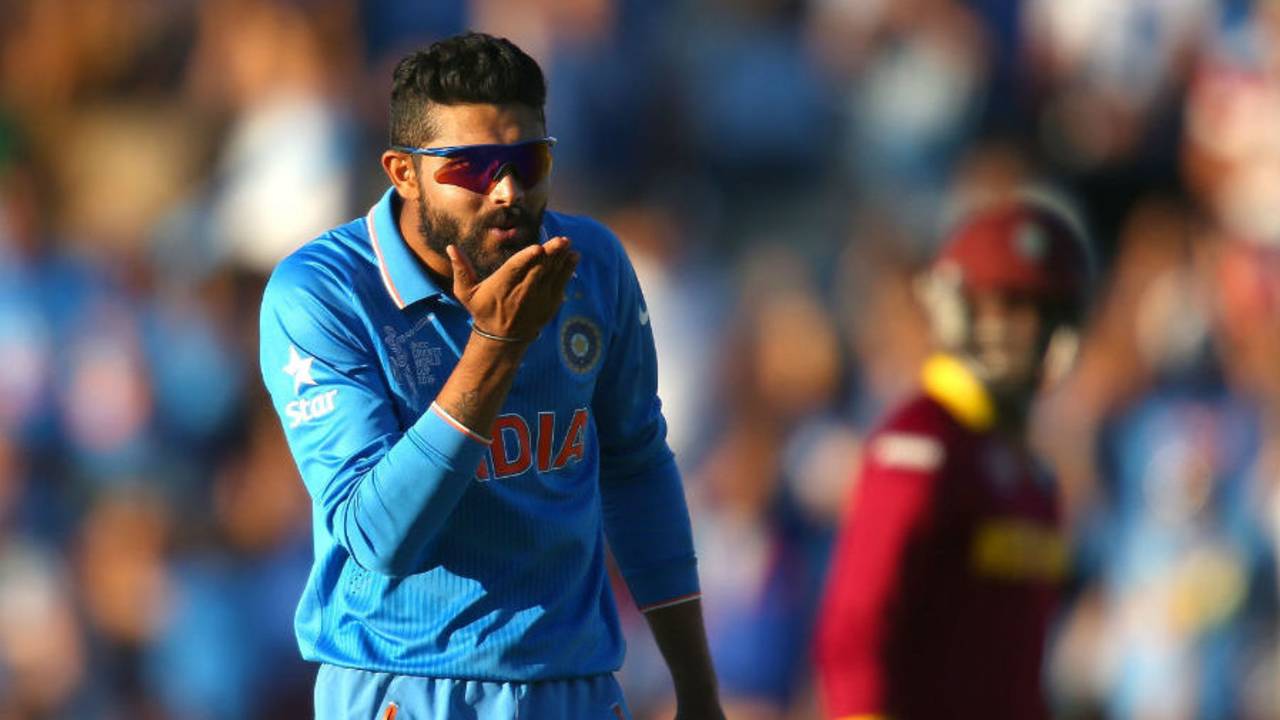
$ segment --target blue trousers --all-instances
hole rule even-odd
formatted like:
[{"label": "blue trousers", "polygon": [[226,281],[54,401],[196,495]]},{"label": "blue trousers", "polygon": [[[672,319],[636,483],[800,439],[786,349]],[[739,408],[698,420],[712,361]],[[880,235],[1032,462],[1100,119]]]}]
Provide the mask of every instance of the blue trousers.
[{"label": "blue trousers", "polygon": [[611,673],[581,678],[533,682],[496,682],[397,675],[321,665],[315,684],[316,720],[595,720],[631,720],[621,689]]}]

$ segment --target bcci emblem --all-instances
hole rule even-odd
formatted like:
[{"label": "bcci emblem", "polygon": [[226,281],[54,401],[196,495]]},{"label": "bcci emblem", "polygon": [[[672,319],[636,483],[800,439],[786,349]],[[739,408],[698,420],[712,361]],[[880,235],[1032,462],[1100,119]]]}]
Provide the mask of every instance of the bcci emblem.
[{"label": "bcci emblem", "polygon": [[566,321],[561,327],[560,336],[560,349],[562,358],[566,366],[575,373],[585,374],[594,369],[600,359],[601,349],[601,335],[598,326],[590,320],[581,316],[575,316]]}]

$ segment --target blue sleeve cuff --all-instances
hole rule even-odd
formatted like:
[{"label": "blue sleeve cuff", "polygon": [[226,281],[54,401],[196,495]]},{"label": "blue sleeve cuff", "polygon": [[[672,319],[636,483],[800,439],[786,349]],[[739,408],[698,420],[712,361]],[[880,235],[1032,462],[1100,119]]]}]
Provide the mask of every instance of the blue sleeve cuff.
[{"label": "blue sleeve cuff", "polygon": [[643,611],[697,597],[699,586],[691,525],[679,475],[669,451],[664,461],[655,463],[646,473],[625,477],[602,478],[601,499],[608,539],[615,558],[637,606]]},{"label": "blue sleeve cuff", "polygon": [[422,414],[418,421],[407,430],[406,435],[424,452],[432,456],[435,461],[450,474],[461,473],[469,477],[473,476],[488,447],[488,439],[458,423],[442,411],[438,411],[434,402],[430,409]]},{"label": "blue sleeve cuff", "polygon": [[634,571],[624,576],[637,606],[643,613],[700,598],[700,590],[695,559],[684,561],[642,571]]}]

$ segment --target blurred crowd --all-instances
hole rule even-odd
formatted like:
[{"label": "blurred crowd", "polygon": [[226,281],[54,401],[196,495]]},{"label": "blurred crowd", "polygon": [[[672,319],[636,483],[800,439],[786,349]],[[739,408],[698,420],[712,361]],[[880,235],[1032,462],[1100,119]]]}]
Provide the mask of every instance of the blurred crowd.
[{"label": "blurred crowd", "polygon": [[[549,79],[548,128],[558,138],[552,207],[595,215],[622,236],[640,275],[657,335],[664,406],[690,498],[710,637],[730,718],[816,718],[809,643],[833,532],[849,496],[862,438],[886,409],[912,389],[929,341],[911,284],[960,208],[1032,185],[1072,203],[1090,225],[1100,275],[1078,362],[1036,411],[1036,443],[1058,473],[1075,554],[1071,584],[1047,652],[1053,705],[1060,718],[1280,718],[1280,71],[1280,0],[166,0],[0,0],[0,718],[306,718],[315,669],[298,659],[291,617],[311,560],[309,503],[261,386],[256,358],[257,310],[265,278],[276,261],[320,231],[361,214],[379,197],[391,66],[406,51],[470,27],[509,37],[540,61]],[[621,677],[637,719],[669,714],[669,680],[638,614],[627,607],[628,660]]]}]

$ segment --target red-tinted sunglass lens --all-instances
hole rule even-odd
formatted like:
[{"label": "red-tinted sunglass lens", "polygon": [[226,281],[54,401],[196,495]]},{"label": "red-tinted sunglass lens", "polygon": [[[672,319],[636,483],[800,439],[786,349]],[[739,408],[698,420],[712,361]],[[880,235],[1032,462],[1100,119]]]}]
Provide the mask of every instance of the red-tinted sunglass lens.
[{"label": "red-tinted sunglass lens", "polygon": [[486,192],[491,182],[492,175],[496,173],[497,166],[492,166],[476,161],[484,159],[471,157],[471,153],[459,153],[449,157],[446,163],[435,172],[434,179],[438,182],[462,187],[473,192],[482,193]]},{"label": "red-tinted sunglass lens", "polygon": [[551,166],[551,152],[548,143],[539,142],[512,146],[484,147],[464,149],[450,155],[448,161],[433,175],[437,182],[459,186],[476,193],[487,193],[503,168],[510,166],[522,184],[529,187],[537,184],[549,174]]}]

